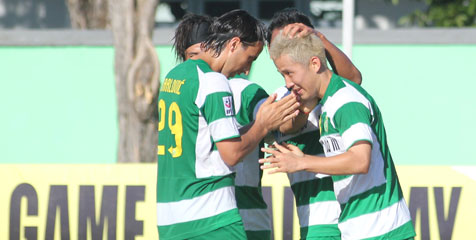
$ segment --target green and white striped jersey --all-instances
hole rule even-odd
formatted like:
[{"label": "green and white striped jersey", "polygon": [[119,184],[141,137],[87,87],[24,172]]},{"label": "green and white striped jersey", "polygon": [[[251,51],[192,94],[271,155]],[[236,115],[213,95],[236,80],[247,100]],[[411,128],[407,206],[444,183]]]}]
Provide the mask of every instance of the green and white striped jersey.
[{"label": "green and white striped jersey", "polygon": [[386,140],[386,135],[382,118],[379,110],[373,98],[360,86],[337,75],[333,74],[328,87],[322,100],[322,112],[319,125],[321,136],[320,140],[326,156],[334,156],[345,152],[358,141],[367,141],[372,144],[371,161],[368,174],[333,176],[335,194],[337,199],[342,206],[342,211],[339,221],[339,227],[343,239],[405,239],[415,236],[408,208],[404,200],[394,165]]},{"label": "green and white striped jersey", "polygon": [[233,105],[233,99],[227,78],[222,74],[212,71],[206,62],[202,60],[189,60],[178,65],[168,73],[161,87],[158,102],[158,108],[159,118],[157,194],[157,222],[160,239],[183,239],[200,235],[241,220],[236,204],[234,189],[234,173],[221,158],[215,143],[227,139],[239,137]]},{"label": "green and white striped jersey", "polygon": [[[267,210],[267,206],[263,198],[261,188],[261,178],[263,173],[259,165],[258,159],[264,155],[260,150],[260,147],[264,146],[262,141],[258,146],[239,163],[235,167],[236,174],[235,183],[235,192],[237,201],[237,205],[249,240],[255,239],[257,240],[270,239],[271,235],[271,220]],[[261,105],[269,95],[259,85],[242,78],[232,78],[229,82],[233,95],[237,121],[240,128],[247,125],[253,121],[258,110]]]},{"label": "green and white striped jersey", "polygon": [[[333,189],[333,184],[331,176],[304,171],[287,174],[293,192],[295,197],[298,217],[299,218],[301,239],[340,239],[340,232],[337,225],[340,212],[340,205],[337,201]],[[317,105],[309,115],[307,123],[298,133],[288,135],[278,132],[275,137],[277,142],[286,142],[298,146],[305,154],[320,156],[324,155],[323,149],[319,142],[319,131],[318,122],[321,111],[321,105]],[[277,99],[281,99],[290,92],[284,86],[275,91],[278,95]]]}]

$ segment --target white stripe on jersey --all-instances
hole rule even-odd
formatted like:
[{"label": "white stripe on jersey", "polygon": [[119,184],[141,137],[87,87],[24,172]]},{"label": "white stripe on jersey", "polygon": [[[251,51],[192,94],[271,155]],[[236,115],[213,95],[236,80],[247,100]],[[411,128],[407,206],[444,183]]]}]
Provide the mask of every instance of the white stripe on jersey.
[{"label": "white stripe on jersey", "polygon": [[363,215],[353,218],[351,218],[344,222],[338,224],[341,234],[342,240],[351,239],[363,239],[380,236],[397,228],[411,220],[409,211],[404,199],[402,198],[400,201],[386,208],[379,211]]},{"label": "white stripe on jersey", "polygon": [[219,214],[236,208],[236,203],[234,191],[234,187],[224,187],[194,198],[175,202],[157,203],[157,225],[164,226],[197,220],[214,216]]},{"label": "white stripe on jersey", "polygon": [[254,221],[243,221],[244,229],[247,231],[270,231],[271,227],[271,223],[270,218],[268,214],[267,209],[239,209],[240,215],[243,219],[251,219]]},{"label": "white stripe on jersey", "polygon": [[218,142],[222,140],[231,138],[232,137],[238,137],[240,136],[239,131],[237,127],[236,119],[233,117],[228,117],[226,118],[222,118],[214,121],[209,124],[209,131],[212,138],[215,142]]},{"label": "white stripe on jersey", "polygon": [[[220,154],[216,151],[211,152],[202,150],[205,149],[211,149],[212,143],[210,140],[210,130],[203,116],[199,116],[199,129],[197,135],[195,150],[196,161],[195,162],[195,173],[197,178],[203,178],[213,176],[221,176],[226,175],[232,173],[232,171],[224,162],[221,158]],[[214,130],[217,131],[223,131],[222,129],[220,130]]]},{"label": "white stripe on jersey", "polygon": [[327,112],[327,117],[329,117],[331,124],[335,129],[335,124],[333,120],[336,111],[344,105],[351,102],[357,102],[361,103],[368,108],[373,120],[373,111],[371,107],[371,104],[368,99],[352,86],[344,81],[343,81],[346,86],[340,89],[327,99],[325,105],[322,110],[322,112]]},{"label": "white stripe on jersey", "polygon": [[346,151],[357,141],[364,140],[368,140],[371,144],[373,143],[372,138],[372,130],[370,126],[366,124],[362,123],[356,123],[349,127],[346,131],[342,133],[342,140],[344,147],[345,151]]},{"label": "white stripe on jersey", "polygon": [[339,216],[341,211],[340,208],[340,204],[336,200],[332,201],[321,201],[315,202],[311,204],[297,207],[297,213],[299,217],[300,227],[306,227],[315,225],[328,224],[337,224]]},{"label": "white stripe on jersey", "polygon": [[202,107],[205,101],[206,97],[210,94],[218,92],[227,92],[232,93],[227,79],[223,74],[215,72],[209,72],[205,73],[197,66],[198,77],[199,81],[199,89],[197,93],[197,97],[195,101],[196,105],[200,108]]},{"label": "white stripe on jersey", "polygon": [[380,145],[374,133],[372,131],[373,145],[371,156],[372,156],[368,174],[360,174],[352,175],[346,178],[339,181],[334,181],[334,191],[336,195],[337,200],[342,204],[346,203],[351,197],[372,189],[374,187],[379,186],[386,183],[386,179],[384,175],[384,162],[383,157],[380,151]]},{"label": "white stripe on jersey", "polygon": [[233,168],[229,167],[222,159],[219,153],[219,151],[215,150],[210,153],[210,155],[205,159],[199,159],[197,158],[195,166],[196,177],[199,178],[204,178],[214,176],[224,176],[232,173],[233,172]]}]

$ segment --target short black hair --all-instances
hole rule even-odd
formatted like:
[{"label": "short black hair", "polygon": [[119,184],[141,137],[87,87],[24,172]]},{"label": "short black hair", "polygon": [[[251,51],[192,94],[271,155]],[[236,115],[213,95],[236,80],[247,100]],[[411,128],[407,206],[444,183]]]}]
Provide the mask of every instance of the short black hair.
[{"label": "short black hair", "polygon": [[244,46],[248,46],[253,45],[257,42],[265,43],[266,33],[265,26],[258,20],[245,11],[240,9],[236,9],[226,13],[215,19],[210,27],[210,34],[206,41],[202,44],[205,50],[214,50],[214,56],[219,56],[221,53],[225,44],[231,39],[235,37],[239,37]]},{"label": "short black hair", "polygon": [[312,25],[311,21],[308,16],[294,8],[286,8],[284,9],[279,11],[274,14],[272,19],[267,29],[267,34],[266,39],[268,44],[270,43],[273,30],[282,28],[290,24],[295,23],[301,23],[306,25],[312,28],[314,28],[313,23]]},{"label": "short black hair", "polygon": [[183,18],[175,30],[174,41],[173,45],[174,47],[177,60],[185,61],[185,52],[187,48],[194,44],[205,41],[209,34],[209,28],[213,21],[211,17],[203,15],[199,15],[191,13],[187,13]]}]

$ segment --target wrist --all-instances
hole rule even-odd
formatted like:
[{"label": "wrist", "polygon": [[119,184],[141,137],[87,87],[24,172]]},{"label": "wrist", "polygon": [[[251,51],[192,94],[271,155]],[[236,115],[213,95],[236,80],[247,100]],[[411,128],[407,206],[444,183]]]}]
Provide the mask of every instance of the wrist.
[{"label": "wrist", "polygon": [[265,123],[261,121],[255,121],[255,124],[258,129],[259,132],[265,136],[273,129],[269,129],[269,128],[268,124]]},{"label": "wrist", "polygon": [[320,32],[316,30],[314,30],[315,35],[321,39],[321,40],[325,40],[326,39],[324,35],[325,34],[323,34]]},{"label": "wrist", "polygon": [[305,156],[305,154],[301,155],[303,156],[299,156],[298,161],[298,171],[306,171],[308,169],[307,162]]}]

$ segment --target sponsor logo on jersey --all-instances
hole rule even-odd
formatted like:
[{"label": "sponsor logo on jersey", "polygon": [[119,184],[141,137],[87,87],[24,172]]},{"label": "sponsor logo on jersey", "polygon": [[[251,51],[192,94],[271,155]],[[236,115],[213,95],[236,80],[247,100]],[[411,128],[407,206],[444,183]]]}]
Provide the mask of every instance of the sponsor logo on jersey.
[{"label": "sponsor logo on jersey", "polygon": [[[335,155],[331,153],[335,153],[336,154],[345,152],[341,136],[338,135],[340,134],[334,134],[330,135],[322,136],[319,141],[323,147],[327,157],[328,156]],[[332,154],[330,155],[327,154]]]},{"label": "sponsor logo on jersey", "polygon": [[234,115],[233,106],[232,96],[226,96],[222,98],[224,99],[223,100],[225,113],[226,116],[232,116]]}]

